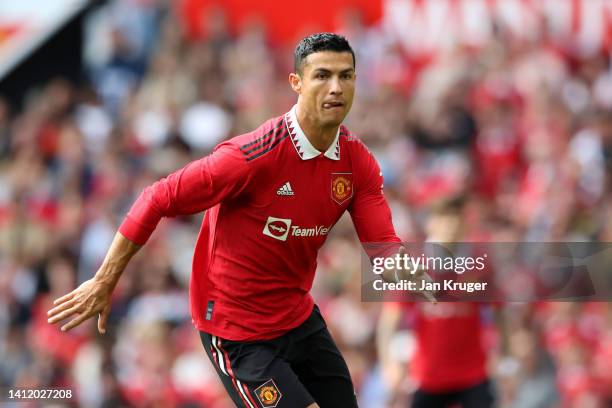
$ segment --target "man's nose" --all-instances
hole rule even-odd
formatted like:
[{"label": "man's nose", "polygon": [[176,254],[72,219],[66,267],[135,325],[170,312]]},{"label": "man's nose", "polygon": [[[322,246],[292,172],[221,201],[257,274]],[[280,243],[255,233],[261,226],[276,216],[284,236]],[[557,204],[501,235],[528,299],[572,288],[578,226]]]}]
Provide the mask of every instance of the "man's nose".
[{"label": "man's nose", "polygon": [[340,79],[338,77],[334,77],[331,79],[330,88],[330,94],[339,95],[341,95],[343,92]]}]

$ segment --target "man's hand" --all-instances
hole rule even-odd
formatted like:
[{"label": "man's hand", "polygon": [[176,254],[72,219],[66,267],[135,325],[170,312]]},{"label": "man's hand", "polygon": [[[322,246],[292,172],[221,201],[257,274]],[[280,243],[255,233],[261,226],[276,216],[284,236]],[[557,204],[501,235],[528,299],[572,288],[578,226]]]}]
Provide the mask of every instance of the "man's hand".
[{"label": "man's hand", "polygon": [[48,311],[48,323],[53,324],[74,316],[72,320],[61,327],[62,331],[70,330],[98,313],[98,330],[101,334],[105,334],[107,321],[110,310],[110,300],[112,292],[125,268],[132,257],[142,246],[132,242],[117,232],[103,262],[93,278],[83,283],[77,288],[68,294],[59,298],[54,301],[55,307]]},{"label": "man's hand", "polygon": [[[431,283],[435,282],[434,281],[422,265],[413,273],[401,268],[395,270],[394,277],[396,281],[403,280],[412,281],[417,283],[417,288],[424,287],[422,282],[426,282],[426,286],[431,287]],[[435,295],[435,291],[426,289],[422,290],[416,290],[430,302],[436,304],[437,300],[434,295]],[[405,246],[400,246],[399,253],[400,257],[403,257],[406,253]]]},{"label": "man's hand", "polygon": [[[426,282],[426,287],[431,287],[431,285],[434,281],[428,273],[423,269],[419,268],[412,277],[407,279],[417,282],[417,287],[420,288],[423,286],[422,282]],[[427,289],[417,291],[430,302],[436,304],[437,300],[434,295],[437,291],[428,289]]]},{"label": "man's hand", "polygon": [[74,316],[71,321],[65,324],[61,328],[62,331],[67,331],[79,325],[88,319],[98,314],[98,330],[100,334],[105,334],[107,321],[110,310],[110,299],[113,288],[113,286],[93,278],[84,282],[77,288],[71,292],[55,300],[53,303],[55,307],[48,311],[48,322],[54,324]]}]

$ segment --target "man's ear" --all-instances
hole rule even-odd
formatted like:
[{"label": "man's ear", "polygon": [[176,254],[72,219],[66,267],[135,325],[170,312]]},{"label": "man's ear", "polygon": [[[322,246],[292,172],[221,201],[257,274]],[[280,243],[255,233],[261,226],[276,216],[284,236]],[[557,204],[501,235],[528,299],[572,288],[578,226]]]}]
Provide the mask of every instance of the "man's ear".
[{"label": "man's ear", "polygon": [[298,94],[302,93],[301,92],[302,82],[301,78],[298,74],[294,73],[290,73],[289,76],[289,82],[291,86],[291,88]]}]

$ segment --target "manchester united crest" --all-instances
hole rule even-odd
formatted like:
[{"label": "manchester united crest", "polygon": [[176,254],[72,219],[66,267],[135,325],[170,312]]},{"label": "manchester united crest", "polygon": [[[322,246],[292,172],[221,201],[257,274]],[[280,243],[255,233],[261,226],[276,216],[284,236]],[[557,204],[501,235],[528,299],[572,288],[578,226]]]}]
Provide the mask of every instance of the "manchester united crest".
[{"label": "manchester united crest", "polygon": [[282,396],[276,385],[272,379],[270,379],[256,389],[255,392],[258,399],[264,408],[273,408],[277,406],[279,401]]},{"label": "manchester united crest", "polygon": [[350,199],[353,195],[352,173],[332,173],[331,190],[331,194],[332,198],[335,202],[339,204],[343,204],[346,200]]}]

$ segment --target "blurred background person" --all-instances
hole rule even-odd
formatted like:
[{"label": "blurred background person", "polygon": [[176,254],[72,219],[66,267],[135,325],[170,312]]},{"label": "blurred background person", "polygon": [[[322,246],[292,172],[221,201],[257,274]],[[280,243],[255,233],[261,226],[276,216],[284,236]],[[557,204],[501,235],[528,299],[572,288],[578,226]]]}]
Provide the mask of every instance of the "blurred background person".
[{"label": "blurred background person", "polygon": [[[493,360],[492,355],[505,354],[506,334],[501,313],[497,312],[497,322],[492,321],[492,304],[462,301],[431,304],[422,302],[406,303],[385,303],[381,310],[378,325],[376,342],[383,373],[389,386],[391,406],[411,406],[415,408],[442,408],[456,406],[467,408],[496,407],[493,386],[490,380],[487,367]],[[468,241],[464,219],[465,199],[461,197],[435,205],[428,217],[426,227],[427,241],[438,244],[448,249],[456,242]],[[496,322],[499,327],[500,347],[496,354],[490,351],[492,347],[490,335]],[[402,348],[410,350],[408,361],[404,361]],[[396,337],[397,331],[407,325],[408,329]]]}]

